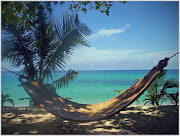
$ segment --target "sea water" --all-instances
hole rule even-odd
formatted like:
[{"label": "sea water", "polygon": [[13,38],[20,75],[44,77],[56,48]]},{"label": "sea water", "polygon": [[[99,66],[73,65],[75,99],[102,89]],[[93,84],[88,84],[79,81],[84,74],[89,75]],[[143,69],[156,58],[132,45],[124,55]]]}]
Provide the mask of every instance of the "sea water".
[{"label": "sea water", "polygon": [[[137,79],[139,79],[145,76],[149,71],[150,70],[80,70],[78,76],[74,79],[76,80],[71,81],[68,86],[62,87],[57,90],[58,94],[62,97],[68,97],[72,98],[71,100],[78,103],[87,104],[93,104],[102,102],[111,99],[121,93],[117,92],[114,92],[114,90],[118,90],[120,89],[125,91],[127,89],[137,82],[136,78]],[[1,74],[1,93],[10,95],[10,98],[14,100],[15,106],[26,106],[30,105],[28,100],[18,100],[21,98],[29,97],[25,91],[22,86],[17,86],[21,84],[20,83],[17,75],[11,73],[6,71],[2,71]],[[170,79],[174,78],[179,84],[179,70],[168,70],[166,75],[166,79]],[[51,81],[47,81],[50,83],[54,80],[57,80],[59,78],[66,74],[66,72],[59,72],[57,76],[53,78],[53,80]],[[140,103],[138,104],[142,105],[143,104],[142,100],[147,98],[145,94],[146,94],[146,92],[138,99]],[[168,92],[175,93],[180,89],[177,88],[167,89]],[[6,101],[5,106],[11,106],[11,104],[7,102]],[[170,104],[170,101],[167,101],[163,104]],[[134,105],[137,103],[135,102],[132,104]]]}]

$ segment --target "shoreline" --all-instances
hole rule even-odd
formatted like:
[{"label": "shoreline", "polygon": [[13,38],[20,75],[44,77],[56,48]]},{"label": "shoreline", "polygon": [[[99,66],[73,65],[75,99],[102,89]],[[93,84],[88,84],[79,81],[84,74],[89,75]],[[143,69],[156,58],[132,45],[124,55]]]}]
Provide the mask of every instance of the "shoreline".
[{"label": "shoreline", "polygon": [[126,110],[122,111],[118,114],[117,114],[110,118],[98,121],[86,122],[75,122],[61,119],[44,110],[39,108],[17,107],[12,111],[12,108],[2,109],[2,134],[81,134],[106,135],[115,134],[119,135],[126,134],[132,135],[137,134],[179,134],[179,116],[178,118],[179,112],[179,106],[172,105],[150,106],[136,106],[130,105]]},{"label": "shoreline", "polygon": [[[107,70],[101,69],[88,69],[84,70],[80,69],[82,70],[76,70],[79,71],[138,71],[138,70],[140,71],[145,70],[143,71],[148,71],[152,69],[105,69]],[[14,72],[20,72],[20,70],[16,70],[12,69],[13,70],[9,69],[10,70]],[[180,69],[175,68],[177,69],[166,69],[165,67],[165,70],[176,70],[176,71]],[[60,70],[55,72],[66,72],[69,70],[65,70],[63,71]],[[3,70],[0,71],[3,72],[7,72],[9,71]]]},{"label": "shoreline", "polygon": [[[135,105],[137,104],[132,104],[127,107],[129,107],[134,106],[132,107],[137,106],[145,106],[150,107],[154,105],[147,105],[141,104]],[[23,106],[18,106],[18,105],[13,108],[22,108],[22,107],[25,108],[34,108],[36,107]],[[158,106],[174,106],[176,105],[170,103],[168,104],[162,104]],[[12,106],[4,106],[4,108],[12,108],[14,107]],[[156,106],[155,104],[154,106]],[[87,105],[88,105],[88,104],[87,103]],[[90,105],[91,105],[91,104],[90,103]]]},{"label": "shoreline", "polygon": [[[141,106],[145,106],[150,107],[154,105],[149,105],[139,104],[135,105],[137,104],[132,104],[127,107],[130,107]],[[22,106],[20,106],[16,105],[14,108],[38,108],[36,107]],[[165,103],[158,106],[176,106],[174,104],[170,103],[166,104],[168,103]],[[13,106],[4,106],[4,108],[13,108]],[[92,104],[88,104],[86,105],[90,105]],[[80,104],[82,104],[81,102]],[[83,104],[84,104],[84,103],[83,102]],[[95,104],[96,104],[96,103],[95,102]],[[156,105],[155,104],[155,106],[156,106]],[[2,110],[2,107],[1,108]]]}]

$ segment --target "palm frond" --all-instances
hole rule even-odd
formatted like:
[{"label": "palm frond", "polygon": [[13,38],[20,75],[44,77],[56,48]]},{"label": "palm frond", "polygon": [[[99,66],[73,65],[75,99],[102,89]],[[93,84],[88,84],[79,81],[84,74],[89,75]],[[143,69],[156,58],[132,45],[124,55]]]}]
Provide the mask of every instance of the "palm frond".
[{"label": "palm frond", "polygon": [[28,99],[26,100],[31,100],[31,98],[27,97],[23,98],[18,99],[20,100],[23,100]]},{"label": "palm frond", "polygon": [[145,105],[149,103],[151,103],[151,102],[149,99],[148,101],[143,104]]},{"label": "palm frond", "polygon": [[154,87],[158,88],[164,85],[166,76],[167,70],[163,70],[154,81],[152,84],[152,87]]},{"label": "palm frond", "polygon": [[21,44],[22,45],[23,44],[22,33],[23,35],[23,30],[22,30],[16,26],[10,24],[4,19],[2,19],[2,28],[3,32],[7,33],[5,34],[10,34],[16,37]]},{"label": "palm frond", "polygon": [[2,61],[6,61],[12,65],[12,66],[17,67],[24,66],[25,72],[26,72],[25,74],[29,76],[32,79],[35,77],[31,75],[36,75],[36,72],[33,61],[34,55],[35,55],[34,46],[32,46],[34,42],[33,38],[31,38],[30,33],[27,33],[27,31],[25,35],[25,32],[19,31],[20,28],[11,25],[7,23],[4,24],[6,24],[2,29],[5,31],[3,32],[8,32],[12,34],[10,35],[3,34],[5,35],[2,38]]},{"label": "palm frond", "polygon": [[[46,77],[48,79],[53,77],[53,74],[60,69],[64,69],[67,60],[71,57],[72,53],[76,46],[80,45],[89,46],[86,41],[86,38],[91,34],[91,30],[85,24],[80,22],[77,14],[68,15],[66,14],[62,15],[61,21],[54,21],[52,16],[46,14],[41,6],[37,7],[38,16],[33,19],[32,25],[30,30],[21,29],[22,26],[13,26],[3,21],[3,27],[2,46],[2,60],[9,62],[12,66],[17,67],[22,66],[22,70],[26,76],[27,76],[32,80],[36,80],[39,84],[43,86],[43,83]],[[63,83],[66,84],[68,83]]]},{"label": "palm frond", "polygon": [[141,79],[138,78],[136,79],[135,80],[135,81],[139,81]]},{"label": "palm frond", "polygon": [[10,95],[6,94],[7,95],[1,94],[1,103],[3,103],[7,101],[8,98],[9,100]]},{"label": "palm frond", "polygon": [[76,78],[78,74],[79,73],[73,70],[69,70],[66,74],[66,75],[57,80],[52,83],[55,84],[57,88],[59,88],[63,86],[68,86],[69,82],[74,80],[75,78],[75,76]]},{"label": "palm frond", "polygon": [[179,85],[177,81],[173,79],[168,79],[165,83],[163,87],[163,91],[164,90],[167,88],[179,87]]},{"label": "palm frond", "polygon": [[143,100],[142,101],[142,102],[152,100],[150,99],[145,99]]},{"label": "palm frond", "polygon": [[176,104],[177,105],[179,101],[179,92],[175,93],[170,93],[169,92],[168,97],[172,102],[173,100]]},{"label": "palm frond", "polygon": [[91,34],[91,30],[84,24],[80,23],[79,19],[78,21],[78,16],[72,15],[68,16],[65,14],[59,22],[55,22],[54,33],[56,33],[56,40],[53,40],[55,41],[50,43],[54,43],[54,45],[52,49],[51,47],[46,57],[44,64],[46,64],[44,67],[44,71],[48,71],[49,74],[59,69],[63,69],[67,59],[69,59],[72,54],[72,52],[77,45],[83,45],[88,46],[88,44],[86,42],[85,38]]},{"label": "palm frond", "polygon": [[120,89],[118,90],[113,90],[113,92],[119,92],[121,93],[126,92]]},{"label": "palm frond", "polygon": [[72,98],[68,97],[64,98],[68,100],[71,99],[72,101]]},{"label": "palm frond", "polygon": [[168,96],[170,98],[173,100],[175,100],[177,98],[178,94],[178,92],[176,93],[169,93]]},{"label": "palm frond", "polygon": [[6,99],[5,103],[7,101],[13,104],[14,106],[14,100],[12,99]]}]

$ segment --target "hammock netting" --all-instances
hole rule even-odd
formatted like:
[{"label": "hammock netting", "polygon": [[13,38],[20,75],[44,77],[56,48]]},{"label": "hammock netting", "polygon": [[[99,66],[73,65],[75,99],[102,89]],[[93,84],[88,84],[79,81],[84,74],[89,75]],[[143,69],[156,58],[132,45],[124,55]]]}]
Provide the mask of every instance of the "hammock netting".
[{"label": "hammock netting", "polygon": [[67,120],[78,121],[91,121],[103,119],[108,118],[114,115],[124,109],[131,104],[140,97],[143,93],[151,84],[162,71],[165,66],[167,66],[167,61],[169,60],[161,60],[157,66],[156,66],[151,70],[140,80],[124,92],[117,96],[107,101],[101,103],[95,104],[81,104],[65,99],[54,93],[49,91],[44,88],[40,87],[36,82],[28,80],[27,82],[22,82],[22,85],[30,97],[43,108],[56,116],[58,116]]}]

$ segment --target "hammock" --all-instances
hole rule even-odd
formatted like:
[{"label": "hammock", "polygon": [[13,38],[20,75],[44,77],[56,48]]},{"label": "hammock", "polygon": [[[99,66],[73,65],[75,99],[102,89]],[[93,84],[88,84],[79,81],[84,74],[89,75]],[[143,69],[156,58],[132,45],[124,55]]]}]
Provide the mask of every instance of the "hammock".
[{"label": "hammock", "polygon": [[63,98],[52,92],[48,91],[44,88],[40,87],[36,82],[32,81],[22,82],[22,79],[21,81],[22,85],[30,97],[36,102],[43,108],[56,116],[58,116],[67,120],[78,121],[91,121],[103,119],[108,118],[114,115],[124,109],[131,104],[140,97],[143,93],[151,84],[162,71],[165,66],[166,68],[169,58],[165,58],[165,59],[160,61],[158,65],[156,66],[151,70],[140,80],[124,92],[117,96],[107,101],[101,103],[95,104],[79,104]]}]

